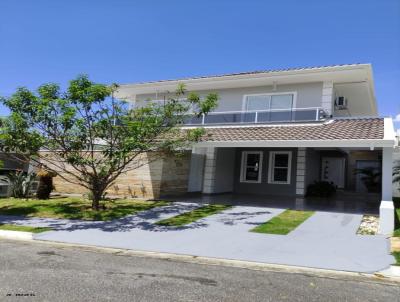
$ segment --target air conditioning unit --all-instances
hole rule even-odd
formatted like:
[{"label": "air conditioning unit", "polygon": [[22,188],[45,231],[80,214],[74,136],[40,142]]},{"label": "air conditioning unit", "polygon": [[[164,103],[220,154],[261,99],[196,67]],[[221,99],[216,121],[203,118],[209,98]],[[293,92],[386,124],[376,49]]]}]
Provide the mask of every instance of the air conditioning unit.
[{"label": "air conditioning unit", "polygon": [[347,98],[346,98],[342,96],[338,96],[337,98],[336,96],[335,103],[335,108],[338,109],[347,109],[347,107],[348,103]]}]

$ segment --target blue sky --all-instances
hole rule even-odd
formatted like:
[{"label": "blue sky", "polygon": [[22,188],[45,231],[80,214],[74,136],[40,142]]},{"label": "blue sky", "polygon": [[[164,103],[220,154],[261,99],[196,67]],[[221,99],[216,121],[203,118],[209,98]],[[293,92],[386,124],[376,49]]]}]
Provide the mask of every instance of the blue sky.
[{"label": "blue sky", "polygon": [[[71,0],[58,1],[50,0],[1,0],[0,8],[0,95],[9,95],[19,86],[26,86],[33,89],[44,82],[56,82],[65,87],[66,82],[80,73],[86,73],[95,81],[106,83],[118,82],[122,83],[253,70],[352,63],[373,63],[379,114],[396,116],[400,111],[400,0],[349,0],[321,1],[317,0],[289,1],[226,0],[178,1]],[[0,106],[0,115],[6,115],[8,110]]]}]

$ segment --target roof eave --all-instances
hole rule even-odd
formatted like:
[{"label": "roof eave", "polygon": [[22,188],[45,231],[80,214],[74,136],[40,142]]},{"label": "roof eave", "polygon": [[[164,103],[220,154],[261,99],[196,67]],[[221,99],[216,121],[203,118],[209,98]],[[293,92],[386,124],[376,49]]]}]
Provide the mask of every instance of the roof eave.
[{"label": "roof eave", "polygon": [[348,140],[264,140],[266,141],[255,140],[243,141],[245,140],[237,141],[208,141],[200,142],[196,143],[194,147],[333,147],[356,148],[369,148],[371,149],[385,147],[394,147],[395,143],[395,139],[350,139]]},{"label": "roof eave", "polygon": [[[330,73],[334,73],[361,69],[366,71],[369,84],[373,98],[374,96],[371,64],[351,64],[349,65],[344,65],[316,68],[309,68],[288,70],[276,71],[268,71],[256,73],[248,73],[228,75],[218,76],[202,77],[187,79],[168,80],[164,81],[139,83],[133,84],[121,84],[116,94],[117,98],[127,98],[133,95],[152,93],[156,91],[174,91],[179,83],[185,84],[189,90],[196,90],[196,87],[201,87],[208,86],[208,89],[212,89],[216,84],[227,83],[232,83],[232,85],[241,81],[242,83],[263,79],[269,79],[280,80],[297,76],[316,75]],[[375,104],[373,104],[374,108],[376,109]]]}]

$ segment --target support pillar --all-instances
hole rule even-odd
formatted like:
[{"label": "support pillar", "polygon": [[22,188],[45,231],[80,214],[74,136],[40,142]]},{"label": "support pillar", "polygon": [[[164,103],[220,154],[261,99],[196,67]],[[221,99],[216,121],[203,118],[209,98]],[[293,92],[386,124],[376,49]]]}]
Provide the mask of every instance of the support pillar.
[{"label": "support pillar", "polygon": [[379,210],[380,215],[379,224],[379,233],[382,234],[389,235],[394,231],[395,214],[393,201],[392,196],[393,185],[392,183],[393,175],[392,177],[393,167],[393,147],[384,147],[382,151],[382,199],[381,204]]},{"label": "support pillar", "polygon": [[296,195],[303,196],[305,195],[305,191],[306,163],[306,148],[298,148],[297,155],[296,166]]},{"label": "support pillar", "polygon": [[207,147],[205,162],[204,174],[203,189],[203,193],[210,194],[210,193],[214,193],[215,183],[216,169],[217,149],[213,147],[209,147],[208,149]]},{"label": "support pillar", "polygon": [[192,151],[191,157],[189,177],[188,186],[188,192],[202,192],[203,188],[204,167],[205,163],[206,152],[207,148],[193,148]]}]

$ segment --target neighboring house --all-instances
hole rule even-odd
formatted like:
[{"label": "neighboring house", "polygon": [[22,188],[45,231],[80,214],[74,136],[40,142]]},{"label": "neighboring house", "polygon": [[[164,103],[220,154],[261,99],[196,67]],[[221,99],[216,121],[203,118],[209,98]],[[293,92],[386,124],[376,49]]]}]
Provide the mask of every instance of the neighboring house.
[{"label": "neighboring house", "polygon": [[11,190],[10,183],[7,177],[8,174],[18,171],[28,171],[29,167],[29,164],[25,163],[21,160],[18,160],[18,154],[2,153],[0,151],[0,163],[1,161],[0,168],[0,197],[10,196]]},{"label": "neighboring house", "polygon": [[[20,156],[19,158],[17,154],[1,153],[0,151],[0,163],[1,161],[0,170],[0,175],[5,175],[11,172],[20,171],[28,171],[29,164],[24,162]],[[20,160],[17,159],[20,158]]]},{"label": "neighboring house", "polygon": [[149,165],[146,169],[125,177],[122,186],[141,185],[155,197],[176,192],[195,192],[210,194],[230,192],[234,194],[256,194],[268,196],[286,196],[290,198],[303,197],[309,184],[321,180],[332,182],[343,192],[354,192],[354,196],[365,193],[366,189],[358,174],[353,173],[356,168],[371,167],[382,171],[381,194],[375,194],[381,203],[380,210],[380,233],[390,233],[394,226],[394,215],[392,197],[392,172],[394,148],[396,144],[392,119],[388,117],[378,117],[371,64],[352,64],[335,66],[249,72],[183,79],[121,85],[116,97],[132,102],[132,106],[141,106],[149,101],[161,101],[172,95],[179,83],[184,83],[189,91],[195,91],[202,95],[216,91],[220,97],[218,109],[204,117],[191,119],[184,127],[205,127],[208,134],[188,152],[186,159],[170,159],[153,166]]}]

